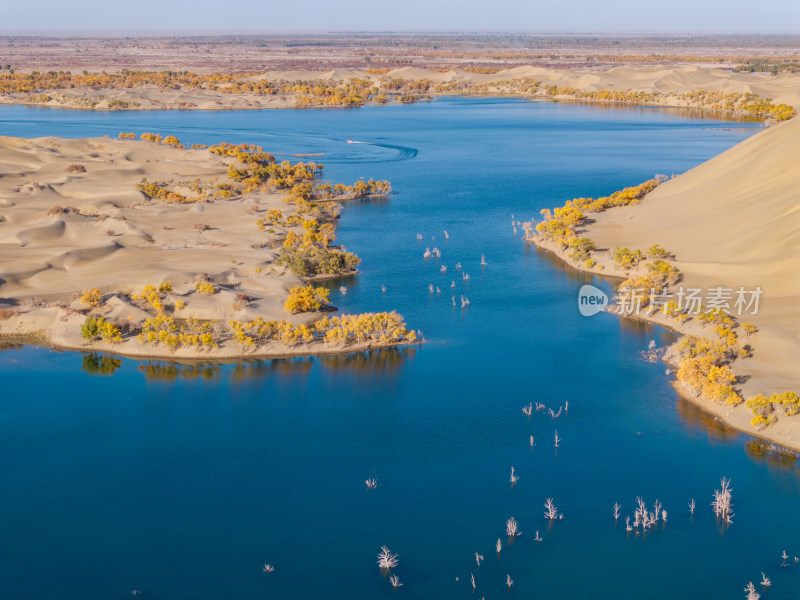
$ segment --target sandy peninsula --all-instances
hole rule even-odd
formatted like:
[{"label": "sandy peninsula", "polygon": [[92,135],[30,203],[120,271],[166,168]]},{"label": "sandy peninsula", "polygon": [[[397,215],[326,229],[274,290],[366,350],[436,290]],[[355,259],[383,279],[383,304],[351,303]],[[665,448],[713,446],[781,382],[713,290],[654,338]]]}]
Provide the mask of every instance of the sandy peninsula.
[{"label": "sandy peninsula", "polygon": [[[738,356],[729,364],[736,376],[734,387],[743,399],[800,390],[800,269],[796,261],[800,253],[800,120],[795,119],[770,127],[703,164],[658,186],[635,204],[586,213],[588,217],[576,230],[576,236],[591,239],[595,244],[590,263],[570,256],[574,251],[534,233],[528,240],[555,253],[576,269],[625,279],[646,276],[645,262],[632,268],[622,268],[614,258],[614,248],[646,251],[657,243],[671,254],[666,262],[678,269],[683,279],[669,284],[669,292],[676,293],[679,288],[709,290],[719,288],[733,292],[726,302],[739,327],[745,322],[755,326],[752,333],[734,327],[740,345],[750,349],[751,356]],[[744,402],[734,406],[699,395],[696,390],[678,381],[675,386],[681,393],[736,428],[800,451],[800,416],[786,416],[778,405],[765,416],[776,416],[777,422],[756,430],[750,422],[754,415]],[[716,322],[704,323],[692,317],[682,321],[658,311],[640,311],[638,318],[657,322],[683,334],[717,341]],[[761,288],[757,315],[751,308],[738,315],[735,309],[736,291],[742,286],[748,292]],[[678,367],[680,357],[668,351],[666,359]]]},{"label": "sandy peninsula", "polygon": [[[306,165],[280,163],[253,148],[187,149],[173,145],[136,140],[42,138],[33,140],[1,137],[0,148],[0,334],[74,349],[109,350],[123,355],[215,358],[325,353],[391,345],[411,340],[398,315],[384,314],[382,327],[395,327],[389,334],[373,323],[358,336],[325,337],[326,330],[313,330],[322,319],[328,331],[336,325],[335,309],[323,301],[288,310],[285,305],[292,289],[306,287],[323,272],[297,272],[278,259],[285,251],[296,257],[304,252],[346,265],[336,272],[353,272],[357,259],[335,244],[334,224],[341,200],[347,198],[348,186],[341,186],[341,198],[317,200],[310,180]],[[115,326],[119,335],[81,335],[88,318]],[[297,188],[267,180],[266,172],[294,178],[305,188],[307,200],[291,199]],[[244,175],[252,176],[244,183],[236,180]],[[259,168],[263,183],[253,176]]]}]

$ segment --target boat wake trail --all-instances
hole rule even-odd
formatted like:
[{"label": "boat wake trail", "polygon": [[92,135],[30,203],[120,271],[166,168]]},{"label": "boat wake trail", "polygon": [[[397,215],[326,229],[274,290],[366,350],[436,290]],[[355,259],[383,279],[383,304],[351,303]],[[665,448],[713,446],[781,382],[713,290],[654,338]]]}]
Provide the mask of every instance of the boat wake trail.
[{"label": "boat wake trail", "polygon": [[[325,152],[327,162],[332,163],[340,162],[350,164],[371,164],[397,162],[413,159],[418,155],[419,151],[415,148],[404,146],[377,142],[348,139],[345,143],[352,148],[346,152],[341,145],[341,139],[328,138],[334,143],[334,149],[330,149]],[[353,145],[358,145],[361,147],[356,151]]]},{"label": "boat wake trail", "polygon": [[397,162],[412,159],[417,156],[418,150],[414,148],[396,145],[373,142],[351,140],[347,139],[347,144],[359,144],[396,151],[396,155],[388,157],[377,156],[357,162]]},{"label": "boat wake trail", "polygon": [[396,145],[364,142],[374,146],[397,151],[398,155],[389,160],[395,161],[408,160],[416,157],[418,153],[418,150],[414,148]]}]

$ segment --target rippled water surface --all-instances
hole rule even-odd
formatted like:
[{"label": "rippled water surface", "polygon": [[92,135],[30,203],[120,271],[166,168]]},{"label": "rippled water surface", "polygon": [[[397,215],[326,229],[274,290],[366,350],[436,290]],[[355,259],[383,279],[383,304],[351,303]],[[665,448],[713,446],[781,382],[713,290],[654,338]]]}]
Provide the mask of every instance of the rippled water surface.
[{"label": "rippled water surface", "polygon": [[[511,214],[523,222],[572,197],[603,195],[661,173],[681,173],[756,132],[760,125],[708,120],[651,108],[613,109],[512,100],[451,98],[427,104],[346,110],[100,113],[1,107],[0,134],[19,136],[115,136],[121,131],[172,133],[187,143],[250,142],[281,155],[321,153],[326,178],[349,183],[361,176],[392,180],[395,192],[388,200],[348,203],[339,225],[339,239],[363,259],[360,275],[330,283],[335,304],[344,312],[396,309],[430,341],[421,348],[332,357],[194,367],[124,359],[119,362],[37,348],[9,349],[0,356],[0,599],[74,599],[142,597],[159,599],[280,598],[388,599],[394,592],[375,562],[381,544],[399,554],[399,598],[504,598],[507,573],[515,582],[510,596],[530,598],[741,598],[744,585],[765,571],[774,583],[764,598],[800,598],[800,566],[781,567],[781,550],[800,555],[799,484],[795,459],[728,430],[675,395],[662,364],[648,364],[638,356],[652,338],[662,345],[673,339],[667,331],[601,314],[587,319],[577,313],[577,289],[587,281],[609,290],[610,282],[572,272],[525,243],[511,228]],[[630,535],[611,515],[615,500],[632,516],[635,496],[662,501],[669,520],[643,536]],[[732,478],[736,517],[728,529],[715,522],[709,503],[722,475]],[[520,408],[530,402],[570,408],[555,421],[542,410],[528,419]],[[552,496],[565,518],[552,524],[543,518],[542,503]],[[519,521],[523,535],[510,542],[503,532],[510,515]],[[442,249],[440,264],[422,257],[426,246]],[[467,283],[453,270],[458,261],[472,277]],[[463,293],[472,303],[464,309],[451,305]],[[508,475],[513,464],[521,479],[512,489]],[[377,477],[379,488],[366,490],[366,477]],[[698,500],[693,518],[686,503]],[[486,557],[478,569],[473,553]]]}]

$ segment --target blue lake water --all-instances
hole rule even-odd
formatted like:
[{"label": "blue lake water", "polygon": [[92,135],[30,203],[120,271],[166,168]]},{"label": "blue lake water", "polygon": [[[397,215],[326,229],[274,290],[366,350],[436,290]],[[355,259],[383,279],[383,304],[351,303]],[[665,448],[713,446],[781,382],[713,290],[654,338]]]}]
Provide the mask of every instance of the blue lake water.
[{"label": "blue lake water", "polygon": [[[295,598],[505,598],[507,573],[515,580],[510,595],[527,598],[741,598],[745,584],[765,572],[774,582],[765,599],[800,598],[800,566],[781,567],[780,551],[800,555],[800,480],[794,458],[774,453],[749,437],[726,429],[673,393],[664,365],[646,363],[639,354],[652,338],[662,345],[673,338],[664,330],[602,314],[586,319],[577,310],[577,290],[588,282],[610,290],[609,281],[572,272],[513,233],[510,215],[523,222],[574,196],[600,196],[659,174],[682,173],[756,132],[760,124],[708,120],[653,108],[611,109],[510,99],[446,99],[432,103],[347,110],[101,113],[0,107],[0,134],[28,137],[117,135],[120,131],[171,133],[188,143],[249,142],[278,154],[323,153],[324,177],[349,183],[360,177],[390,179],[395,191],[390,199],[347,204],[338,227],[340,241],[363,258],[360,275],[331,283],[333,301],[344,312],[396,309],[430,341],[420,348],[332,357],[191,366],[124,359],[111,376],[92,373],[90,356],[28,347],[0,352],[0,599],[128,598],[135,589],[144,599]],[[669,521],[644,535],[625,534],[624,516],[633,514],[635,496],[662,501]],[[732,478],[735,523],[724,529],[708,506],[721,476]],[[375,563],[382,544],[399,554],[400,589],[395,592]],[[543,411],[527,418],[520,408],[532,401],[556,408],[568,401],[570,409],[555,421]],[[543,501],[552,496],[565,518],[551,523],[543,517]],[[504,521],[516,517],[524,534],[509,544]],[[442,260],[423,260],[424,249],[441,248]],[[463,293],[472,303],[464,309],[451,305]],[[512,489],[508,475],[513,464],[521,479]],[[457,261],[472,278],[466,283],[454,269]],[[623,504],[619,523],[612,518],[613,502]],[[368,476],[379,480],[375,491],[363,485]],[[694,497],[698,505],[692,518],[686,504]],[[486,557],[478,569],[473,553]]]}]

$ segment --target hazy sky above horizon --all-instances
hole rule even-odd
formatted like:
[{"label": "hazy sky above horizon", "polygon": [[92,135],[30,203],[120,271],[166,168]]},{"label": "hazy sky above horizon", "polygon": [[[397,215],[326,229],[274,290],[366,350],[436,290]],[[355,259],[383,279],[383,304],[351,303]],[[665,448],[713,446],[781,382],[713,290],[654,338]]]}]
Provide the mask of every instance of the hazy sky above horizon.
[{"label": "hazy sky above horizon", "polygon": [[104,0],[40,0],[34,4],[11,0],[0,0],[0,31],[7,33],[17,31],[215,31],[240,32],[361,30],[424,31],[479,31],[662,32],[800,32],[800,0],[763,0],[755,5],[739,0],[669,0],[657,2],[650,0],[528,0],[405,0],[397,1],[365,0],[282,2],[271,0],[240,0],[232,4],[208,0],[136,0],[127,3]]}]

